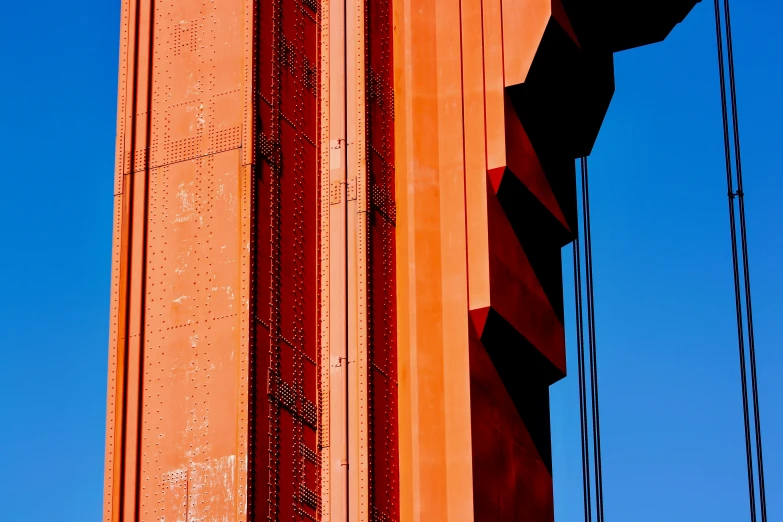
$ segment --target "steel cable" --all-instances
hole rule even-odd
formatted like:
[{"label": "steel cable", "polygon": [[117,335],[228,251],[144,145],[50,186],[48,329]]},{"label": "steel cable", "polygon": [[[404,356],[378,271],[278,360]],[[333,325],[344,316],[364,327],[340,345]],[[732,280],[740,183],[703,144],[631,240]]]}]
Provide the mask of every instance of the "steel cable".
[{"label": "steel cable", "polygon": [[[577,345],[579,372],[579,389],[582,450],[582,461],[585,520],[592,521],[592,494],[590,471],[590,439],[592,439],[592,448],[596,521],[604,522],[603,484],[598,375],[596,339],[591,224],[589,201],[588,166],[587,158],[581,158],[582,215],[584,246],[584,277],[586,289],[584,296],[582,290],[581,248],[578,236],[574,242],[574,266]],[[584,307],[583,300],[586,300],[587,330],[588,330],[586,350],[584,336]],[[587,384],[589,380],[590,420],[587,411]],[[589,367],[589,379],[586,375],[586,366]]]},{"label": "steel cable", "polygon": [[728,58],[729,81],[735,156],[735,164],[737,180],[737,194],[740,222],[740,236],[743,267],[749,359],[751,374],[751,385],[756,444],[759,496],[762,522],[767,522],[761,427],[760,418],[759,399],[752,306],[749,260],[746,224],[740,138],[737,101],[731,21],[729,0],[724,0],[725,29],[726,33],[726,46]]},{"label": "steel cable", "polygon": [[575,303],[576,318],[575,323],[577,346],[579,401],[582,469],[584,514],[586,522],[592,522],[590,470],[589,440],[586,395],[586,376],[585,372],[584,335],[582,295],[581,263],[580,243],[578,235],[573,244]]},{"label": "steel cable", "polygon": [[[762,443],[752,311],[750,280],[741,157],[733,51],[729,2],[724,0],[727,60],[724,60],[723,27],[721,21],[720,0],[714,0],[718,60],[726,169],[734,278],[735,297],[743,406],[747,471],[751,521],[757,521],[757,507],[753,461],[753,441],[751,435],[750,408],[748,396],[747,371],[745,344],[739,255],[737,241],[737,219],[734,202],[738,199],[741,249],[745,304],[748,333],[748,346],[751,380],[751,397],[753,409],[761,518],[762,522],[766,522],[766,499],[764,481]],[[729,113],[725,72],[728,61],[729,81],[729,90],[737,183],[737,192],[734,191],[731,155],[731,142],[729,126]]]},{"label": "steel cable", "polygon": [[591,222],[589,200],[588,161],[586,157],[582,159],[582,186],[585,263],[585,274],[587,298],[588,351],[590,370],[590,382],[594,462],[594,468],[596,496],[596,518],[598,522],[604,522],[601,437],[600,424],[598,376],[595,323],[594,288],[592,254]]}]

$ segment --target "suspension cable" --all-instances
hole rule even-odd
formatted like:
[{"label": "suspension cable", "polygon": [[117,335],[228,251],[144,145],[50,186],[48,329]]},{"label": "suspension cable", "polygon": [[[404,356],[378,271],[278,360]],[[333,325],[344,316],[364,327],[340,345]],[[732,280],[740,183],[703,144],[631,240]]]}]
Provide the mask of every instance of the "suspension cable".
[{"label": "suspension cable", "polygon": [[[721,18],[720,0],[714,0],[726,168],[731,229],[732,254],[740,366],[751,521],[756,522],[756,501],[749,396],[752,400],[761,518],[762,522],[767,522],[758,385],[752,313],[751,291],[738,116],[729,0],[724,0],[724,9],[728,65],[724,60],[724,49]],[[589,201],[588,158],[581,158],[582,201],[588,336],[587,350],[585,354],[581,258],[581,249],[578,237],[573,241],[574,263],[577,351],[579,367],[579,388],[582,465],[585,521],[592,522],[589,439],[592,434],[595,479],[596,515],[597,522],[604,522],[600,421],[595,326],[594,287],[592,260],[592,244]],[[745,311],[747,318],[749,362],[751,378],[751,389],[749,394],[748,386],[741,285],[740,280],[740,251],[742,258],[742,271],[744,287]],[[588,433],[590,424],[587,419],[585,356],[589,360],[592,433]],[[730,101],[737,183],[737,192],[734,191],[728,102]],[[736,199],[739,209],[740,248],[737,239],[737,217],[734,204]],[[729,87],[727,96],[725,73],[727,64],[729,73]]]},{"label": "suspension cable", "polygon": [[594,455],[595,464],[594,468],[596,487],[596,518],[598,522],[604,522],[601,439],[598,387],[598,373],[596,347],[594,292],[591,227],[589,197],[588,168],[588,162],[586,156],[582,161],[582,186],[585,262],[585,273],[587,296],[588,335],[588,349],[590,369],[590,381]]},{"label": "suspension cable", "polygon": [[[588,167],[586,158],[581,158],[582,216],[584,244],[584,276],[586,291],[583,297],[582,288],[581,250],[578,235],[574,242],[574,267],[577,349],[579,372],[580,421],[582,449],[582,463],[585,521],[592,521],[592,494],[590,471],[590,439],[592,439],[592,450],[594,478],[595,510],[597,522],[604,522],[601,442],[595,321],[594,288],[592,254],[592,243],[589,202]],[[588,333],[586,344],[584,338],[584,316],[583,299],[586,300],[587,324]],[[587,386],[588,380],[590,389],[590,417],[588,421]],[[589,367],[589,379],[586,374],[586,367]]]},{"label": "suspension cable", "polygon": [[726,44],[728,56],[729,80],[734,140],[736,174],[737,178],[737,196],[740,220],[740,231],[744,278],[745,300],[751,375],[751,380],[756,441],[757,462],[761,515],[762,522],[767,522],[765,487],[759,403],[759,399],[752,306],[748,246],[746,225],[740,137],[738,116],[731,20],[729,0],[724,0],[724,8],[726,32]]},{"label": "suspension cable", "polygon": [[729,210],[734,282],[736,315],[740,361],[742,398],[743,406],[746,453],[746,461],[750,506],[751,521],[756,522],[756,508],[754,479],[749,416],[748,391],[746,379],[745,356],[742,309],[741,302],[736,231],[735,225],[736,221],[733,201],[734,195],[729,137],[728,108],[727,108],[722,36],[721,31],[719,0],[715,0],[716,27],[720,83],[721,87],[721,104],[723,124],[724,145],[729,203]]},{"label": "suspension cable", "polygon": [[[729,90],[737,183],[737,192],[734,191],[732,166],[727,93],[725,74],[726,64],[724,60],[723,31],[721,20],[720,0],[714,0],[717,44],[726,169],[731,237],[738,338],[743,406],[747,471],[751,522],[757,522],[756,507],[755,480],[749,406],[742,301],[739,255],[741,251],[746,316],[747,320],[749,361],[751,377],[751,394],[755,431],[755,437],[761,517],[762,522],[767,522],[760,417],[752,310],[750,279],[742,174],[740,142],[729,0],[724,0],[724,9],[729,79]],[[735,211],[735,199],[738,203],[741,250],[737,244],[737,217]]]},{"label": "suspension cable", "polygon": [[584,342],[581,265],[580,243],[577,235],[573,243],[574,282],[575,294],[575,305],[576,317],[575,324],[577,344],[578,377],[580,424],[583,492],[583,498],[585,522],[591,522],[592,518],[590,470],[589,440],[586,395],[587,397],[586,384]]}]

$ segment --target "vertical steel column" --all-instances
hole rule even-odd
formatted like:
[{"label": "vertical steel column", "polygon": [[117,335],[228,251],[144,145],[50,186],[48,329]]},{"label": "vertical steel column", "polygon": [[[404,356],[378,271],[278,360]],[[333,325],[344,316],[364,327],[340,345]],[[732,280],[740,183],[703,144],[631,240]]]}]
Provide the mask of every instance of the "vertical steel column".
[{"label": "vertical steel column", "polygon": [[117,151],[115,179],[115,220],[109,372],[107,410],[106,486],[104,520],[115,521],[137,516],[140,473],[140,435],[143,359],[143,336],[146,260],[147,187],[150,163],[150,121],[153,5],[150,0],[126,0],[122,7],[121,43],[118,108]]},{"label": "vertical steel column", "polygon": [[404,521],[442,521],[473,520],[472,499],[469,354],[468,331],[468,290],[465,200],[461,14],[459,1],[394,0],[395,152],[397,212],[397,267],[400,472],[400,519]]},{"label": "vertical steel column", "polygon": [[366,133],[368,182],[367,243],[368,384],[369,434],[369,495],[371,520],[399,521],[398,383],[397,361],[396,242],[395,139],[394,99],[393,8],[390,0],[372,0],[366,3]]},{"label": "vertical steel column", "polygon": [[346,287],[347,283],[346,254],[347,185],[346,160],[346,111],[345,2],[341,0],[329,0],[321,4],[322,30],[322,106],[321,124],[322,140],[322,175],[326,183],[322,185],[322,266],[322,324],[321,351],[326,363],[322,370],[327,372],[321,390],[325,395],[322,425],[329,428],[323,435],[325,447],[322,451],[322,521],[346,521],[348,514],[348,376]]},{"label": "vertical steel column", "polygon": [[348,420],[349,494],[348,521],[353,522],[370,522],[369,487],[369,416],[368,393],[367,234],[367,191],[365,67],[365,0],[349,0],[346,9],[346,98],[347,162],[347,214],[348,328]]},{"label": "vertical steel column", "polygon": [[246,521],[248,489],[248,454],[250,322],[250,208],[252,145],[253,0],[229,0],[220,4],[174,0],[125,0],[122,5],[115,196],[115,220],[107,414],[105,522],[215,517],[217,512],[233,521]]}]

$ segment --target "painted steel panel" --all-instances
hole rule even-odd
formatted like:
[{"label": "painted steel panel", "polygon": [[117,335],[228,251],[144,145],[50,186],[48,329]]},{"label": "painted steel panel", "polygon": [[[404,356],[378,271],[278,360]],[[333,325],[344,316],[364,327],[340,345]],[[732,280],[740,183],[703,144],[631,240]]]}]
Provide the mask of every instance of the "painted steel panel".
[{"label": "painted steel panel", "polygon": [[[125,0],[122,4],[107,425],[105,521],[156,520],[481,520],[552,519],[551,476],[546,387],[565,372],[560,249],[576,231],[572,156],[589,152],[613,91],[610,48],[628,45],[628,27],[613,27],[609,44],[594,35],[590,13],[569,1],[549,0],[360,0],[345,3],[311,0]],[[668,3],[640,34],[651,40],[665,34],[693,2]],[[648,4],[622,15],[637,25]]]},{"label": "painted steel panel", "polygon": [[243,0],[217,2],[143,1],[123,3],[119,101],[114,270],[107,451],[106,521],[212,518],[244,521],[246,497],[248,350],[247,314],[249,262],[249,201],[248,172],[241,168],[241,128],[244,116],[242,96],[245,30]]},{"label": "painted steel panel", "polygon": [[322,417],[326,416],[322,429],[322,503],[321,520],[346,520],[348,516],[348,442],[347,305],[347,204],[346,191],[347,187],[346,78],[345,71],[346,57],[345,18],[345,2],[321,3],[322,65],[321,74],[322,162],[322,180],[329,182],[322,186],[322,258],[322,291],[328,288],[328,293],[322,294],[322,327],[329,330],[322,338],[322,358],[328,358],[328,377],[322,381],[323,405]]},{"label": "painted steel panel", "polygon": [[214,517],[218,514],[236,512],[237,493],[236,489],[238,427],[236,406],[239,402],[240,254],[240,202],[239,150],[173,164],[150,172],[148,292],[145,353],[142,464],[140,516],[142,520],[179,519],[182,515],[175,477],[180,477],[186,486],[185,509],[188,518]]},{"label": "painted steel panel", "polygon": [[[343,150],[340,146],[340,138],[344,142],[344,135],[338,128],[345,110],[339,111],[340,102],[344,102],[341,89],[332,89],[332,83],[342,77],[339,73],[332,76],[332,63],[339,72],[339,64],[344,55],[342,35],[338,29],[344,17],[343,4],[323,0],[320,11],[319,74],[320,89],[319,122],[320,225],[319,232],[319,280],[320,286],[319,327],[320,367],[318,387],[320,428],[318,434],[318,446],[320,450],[320,519],[325,522],[342,519],[345,508],[346,486],[344,435],[344,363],[344,308],[345,291],[344,287],[345,241],[345,208],[340,204],[344,197],[334,201],[333,195],[341,196],[345,180]],[[332,116],[333,102],[336,107]]]},{"label": "painted steel panel", "polygon": [[[552,520],[552,506],[547,387],[565,373],[562,283],[560,248],[571,240],[576,230],[574,157],[589,153],[613,91],[611,52],[580,48],[582,22],[572,25],[572,16],[590,12],[590,6],[557,0],[465,0],[448,10],[446,1],[394,2],[395,100],[397,187],[397,237],[400,483],[401,519]],[[455,413],[449,423],[449,408],[470,404],[469,425]],[[471,461],[455,474],[460,456],[471,454]],[[448,385],[470,381],[468,394]],[[458,496],[464,476],[472,478],[463,495]],[[455,27],[461,29],[460,38],[452,38]],[[467,260],[467,277],[462,270],[462,260]],[[456,63],[463,74],[451,74]],[[464,321],[469,316],[470,337]]]},{"label": "painted steel panel", "polygon": [[368,232],[367,208],[368,196],[367,103],[367,54],[366,22],[367,0],[356,0],[345,4],[346,179],[346,202],[347,336],[347,464],[348,470],[347,518],[349,522],[367,522],[371,521],[370,486],[369,380],[368,307]]},{"label": "painted steel panel", "polygon": [[398,410],[396,298],[396,252],[395,234],[396,228],[393,65],[392,32],[392,3],[388,0],[369,0],[367,4],[365,27],[367,54],[366,66],[367,190],[367,294],[367,308],[369,444],[369,487],[370,520],[382,520],[391,522],[399,520],[398,433]]},{"label": "painted steel panel", "polygon": [[316,520],[321,510],[321,447],[318,434],[322,364],[320,337],[321,284],[319,270],[320,246],[319,105],[318,46],[320,42],[318,10],[306,2],[266,0],[258,3],[255,74],[257,85],[254,101],[256,138],[254,155],[257,165],[253,188],[253,255],[252,312],[254,323],[254,421],[252,430],[254,499],[252,505],[252,517],[274,520]]},{"label": "painted steel panel", "polygon": [[397,271],[399,398],[400,520],[471,520],[473,511],[469,383],[467,265],[464,162],[463,149],[464,141],[460,4],[455,2],[395,0],[394,58],[395,80]]}]

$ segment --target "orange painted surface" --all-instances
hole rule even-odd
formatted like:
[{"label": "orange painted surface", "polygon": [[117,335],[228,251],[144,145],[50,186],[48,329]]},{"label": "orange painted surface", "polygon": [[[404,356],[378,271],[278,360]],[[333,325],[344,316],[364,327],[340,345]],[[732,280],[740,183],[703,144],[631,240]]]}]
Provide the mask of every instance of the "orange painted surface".
[{"label": "orange painted surface", "polygon": [[[592,8],[554,0],[395,0],[395,78],[398,212],[397,247],[399,397],[401,521],[440,520],[532,520],[546,522],[554,519],[547,387],[566,373],[560,250],[575,234],[575,184],[573,161],[578,153],[589,153],[613,90],[610,48],[590,47],[588,55],[575,28],[591,27],[582,16]],[[572,24],[571,13],[579,14],[578,25]],[[667,19],[667,33],[678,20]],[[612,40],[611,30],[601,40]],[[620,28],[625,20],[612,22]]]},{"label": "orange painted surface", "polygon": [[471,520],[473,511],[471,470],[467,318],[467,257],[465,231],[465,190],[463,144],[460,2],[395,1],[395,85],[397,153],[396,167],[398,204],[397,246],[398,274],[398,351],[399,363],[401,520]]},{"label": "orange painted surface", "polygon": [[249,173],[243,166],[243,130],[248,122],[245,95],[248,33],[244,21],[253,17],[243,0],[206,4],[172,0],[146,1],[123,3],[119,108],[112,322],[108,408],[105,520],[183,520],[189,518],[245,520],[248,404],[248,307]]},{"label": "orange painted surface", "polygon": [[552,15],[552,4],[560,0],[499,0],[502,5],[502,26],[497,28],[503,36],[503,44],[504,86],[515,85],[524,83],[546,28]]},{"label": "orange painted surface", "polygon": [[[682,5],[667,15],[644,1],[610,25],[575,0],[220,0],[124,0],[122,5],[106,451],[105,522],[217,520],[239,522],[254,520],[391,521],[553,520],[547,386],[566,373],[560,249],[576,233],[573,155],[589,152],[612,94],[611,51],[664,37],[687,11]],[[568,82],[569,67],[577,71],[580,81]]]},{"label": "orange painted surface", "polygon": [[322,216],[321,221],[321,356],[322,360],[321,401],[321,419],[322,427],[320,436],[322,469],[321,480],[321,520],[325,522],[332,520],[347,520],[348,471],[347,424],[347,397],[346,284],[346,217],[345,99],[345,54],[345,19],[344,4],[330,1],[321,12],[321,159],[322,194],[321,199]]},{"label": "orange painted surface", "polygon": [[[396,364],[393,278],[386,280],[371,264],[394,270],[394,190],[382,192],[369,161],[368,118],[381,99],[373,90],[369,99],[367,73],[380,64],[365,60],[365,5],[285,0],[231,0],[215,3],[174,0],[127,0],[123,6],[119,103],[112,327],[107,417],[106,520],[236,520],[294,517],[369,521],[382,514],[397,519],[396,475],[377,463],[396,461]],[[373,3],[374,24],[387,24],[379,33],[390,47],[390,3]],[[391,57],[376,47],[373,56],[390,67]],[[393,115],[391,85],[383,109]],[[393,143],[377,147],[393,161]],[[376,172],[394,181],[386,166]]]}]

